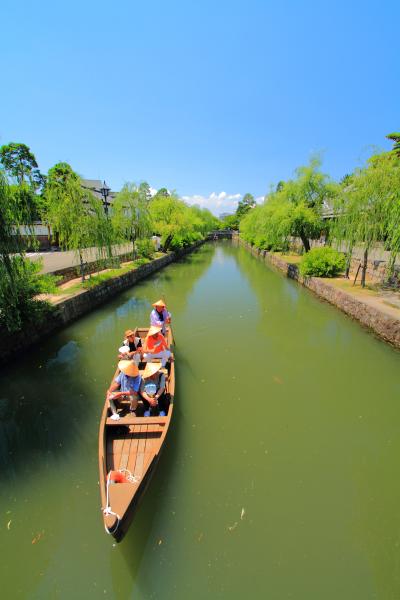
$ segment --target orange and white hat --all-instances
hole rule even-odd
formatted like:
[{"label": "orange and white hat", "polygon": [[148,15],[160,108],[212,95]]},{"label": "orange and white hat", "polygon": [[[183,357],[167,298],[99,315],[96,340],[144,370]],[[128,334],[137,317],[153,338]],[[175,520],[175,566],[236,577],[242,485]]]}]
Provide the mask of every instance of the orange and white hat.
[{"label": "orange and white hat", "polygon": [[152,326],[149,329],[148,334],[149,336],[156,335],[156,334],[161,332],[162,331],[162,327]]}]

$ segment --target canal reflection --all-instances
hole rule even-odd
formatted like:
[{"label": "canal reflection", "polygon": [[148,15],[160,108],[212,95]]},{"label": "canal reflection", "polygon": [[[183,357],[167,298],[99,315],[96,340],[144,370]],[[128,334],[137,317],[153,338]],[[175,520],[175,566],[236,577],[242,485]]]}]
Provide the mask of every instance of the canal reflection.
[{"label": "canal reflection", "polygon": [[80,364],[80,348],[75,340],[69,340],[60,333],[57,344],[49,343],[49,350],[46,356],[38,356],[34,350],[25,360],[18,359],[1,372],[6,384],[1,386],[0,410],[0,470],[7,478],[19,476],[19,470],[30,472],[34,463],[65,453],[67,446],[74,443],[74,439],[78,436],[82,419],[86,418],[89,412],[87,398],[90,391],[83,381],[74,376]]}]

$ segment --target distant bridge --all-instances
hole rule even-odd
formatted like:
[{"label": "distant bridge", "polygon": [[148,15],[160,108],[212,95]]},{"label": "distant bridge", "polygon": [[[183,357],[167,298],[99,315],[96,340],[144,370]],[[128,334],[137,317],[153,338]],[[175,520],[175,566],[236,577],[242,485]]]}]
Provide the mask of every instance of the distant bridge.
[{"label": "distant bridge", "polygon": [[227,239],[231,239],[234,232],[230,229],[224,229],[222,230],[216,230],[209,233],[207,237],[208,240]]}]

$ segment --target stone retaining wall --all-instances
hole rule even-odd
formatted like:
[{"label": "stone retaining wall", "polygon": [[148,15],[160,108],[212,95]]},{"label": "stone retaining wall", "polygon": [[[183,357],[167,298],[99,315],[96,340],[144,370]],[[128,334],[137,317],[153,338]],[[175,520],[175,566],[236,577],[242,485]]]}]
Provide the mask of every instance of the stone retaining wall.
[{"label": "stone retaining wall", "polygon": [[104,282],[94,287],[65,300],[54,306],[50,313],[43,323],[34,327],[30,326],[27,332],[10,333],[6,331],[0,331],[0,365],[5,363],[15,356],[20,354],[61,328],[105,303],[122,291],[132,286],[136,283],[194,250],[204,243],[203,239],[190,247],[178,252],[174,252],[152,261],[134,270]]},{"label": "stone retaining wall", "polygon": [[286,262],[281,258],[269,252],[255,248],[242,240],[238,236],[234,236],[234,243],[242,245],[248,249],[255,256],[274,266],[284,273],[288,277],[294,279],[312,291],[321,298],[336,306],[344,312],[371,330],[382,339],[400,349],[400,319],[395,318],[351,295],[344,291],[339,289],[320,278],[313,277],[303,278],[300,274],[297,266]]}]

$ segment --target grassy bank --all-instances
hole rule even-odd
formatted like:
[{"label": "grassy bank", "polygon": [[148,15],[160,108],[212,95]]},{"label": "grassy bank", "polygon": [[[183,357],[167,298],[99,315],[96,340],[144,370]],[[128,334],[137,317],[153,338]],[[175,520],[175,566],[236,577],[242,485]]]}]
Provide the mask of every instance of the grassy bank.
[{"label": "grassy bank", "polygon": [[73,279],[59,286],[57,292],[53,294],[42,294],[40,297],[41,300],[45,300],[53,304],[58,304],[59,302],[94,288],[106,282],[117,278],[125,274],[136,270],[142,266],[165,255],[164,253],[158,252],[154,254],[152,259],[148,258],[139,258],[133,261],[129,261],[121,263],[120,267],[105,269],[94,275],[89,275],[83,283],[80,277]]}]

